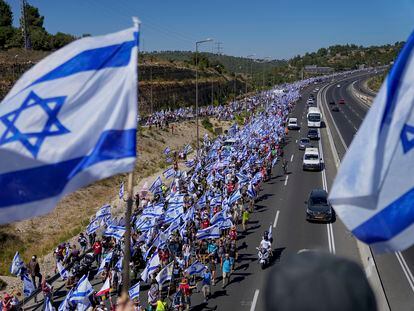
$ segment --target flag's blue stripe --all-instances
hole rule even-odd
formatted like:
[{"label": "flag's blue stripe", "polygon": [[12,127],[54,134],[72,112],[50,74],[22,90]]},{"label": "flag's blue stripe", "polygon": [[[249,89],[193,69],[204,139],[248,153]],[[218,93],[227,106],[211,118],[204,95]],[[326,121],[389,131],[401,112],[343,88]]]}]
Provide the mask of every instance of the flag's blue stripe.
[{"label": "flag's blue stripe", "polygon": [[0,175],[0,208],[15,205],[22,204],[53,197],[59,195],[63,190],[66,185],[75,175],[91,166],[103,161],[120,159],[136,156],[136,129],[130,129],[128,130],[110,130],[103,132],[91,154],[87,156],[61,162],[23,170],[5,173]]},{"label": "flag's blue stripe", "polygon": [[402,76],[405,70],[407,64],[410,58],[410,56],[414,47],[414,31],[405,44],[404,47],[400,53],[396,62],[392,68],[387,78],[387,87],[386,102],[383,116],[382,118],[380,130],[382,130],[384,125],[390,122],[397,103],[396,101],[397,93],[399,89]]},{"label": "flag's blue stripe", "polygon": [[[30,86],[43,82],[66,77],[78,73],[86,71],[98,70],[106,68],[117,67],[123,67],[128,65],[130,61],[132,48],[137,45],[137,40],[133,40],[131,41],[127,41],[120,44],[97,48],[83,51],[38,79],[31,84]],[[138,38],[137,33],[135,38]]]},{"label": "flag's blue stripe", "polygon": [[374,216],[353,230],[353,234],[366,243],[370,244],[387,241],[391,239],[400,233],[414,223],[414,210],[413,206],[414,202],[414,188],[413,188]]}]

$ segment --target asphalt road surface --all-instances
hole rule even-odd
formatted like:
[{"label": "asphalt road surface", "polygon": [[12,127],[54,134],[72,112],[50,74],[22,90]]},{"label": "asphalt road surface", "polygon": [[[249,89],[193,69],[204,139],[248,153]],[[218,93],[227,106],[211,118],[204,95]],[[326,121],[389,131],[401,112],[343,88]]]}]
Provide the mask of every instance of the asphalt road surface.
[{"label": "asphalt road surface", "polygon": [[[272,270],[269,266],[263,271],[258,264],[256,247],[258,246],[264,231],[272,225],[274,238],[273,247],[275,255],[271,265],[277,265],[288,259],[290,254],[294,254],[302,250],[320,250],[349,258],[361,264],[360,256],[355,239],[338,218],[332,224],[320,223],[310,223],[305,220],[306,201],[311,190],[317,188],[328,190],[332,184],[336,171],[335,159],[332,154],[325,128],[320,129],[322,140],[314,142],[314,146],[318,147],[323,157],[324,170],[320,172],[303,172],[302,167],[303,151],[298,150],[297,140],[307,135],[306,112],[306,100],[315,87],[321,87],[324,85],[313,85],[303,90],[301,99],[290,116],[298,118],[301,128],[297,131],[290,131],[287,138],[288,143],[283,156],[289,161],[288,174],[284,175],[280,163],[274,167],[270,182],[264,183],[255,211],[251,216],[247,234],[241,236],[238,242],[239,248],[239,257],[235,271],[231,276],[229,285],[222,291],[221,282],[212,287],[212,297],[207,303],[203,303],[202,293],[193,293],[192,298],[192,310],[265,310],[265,298],[264,294],[267,277]],[[325,101],[344,99],[346,103],[340,106],[340,112],[332,112],[333,119],[337,125],[340,135],[335,132],[334,141],[341,159],[361,123],[368,109],[357,101],[347,90],[350,83],[362,77],[350,77],[337,88],[336,82],[326,88],[322,93],[322,104],[329,108]],[[398,256],[393,254],[374,256],[391,310],[413,310],[414,302],[414,283],[410,284]],[[66,294],[62,283],[57,282],[54,286],[56,293],[55,302],[57,306]],[[401,254],[410,269],[414,269],[414,250],[409,250]],[[91,282],[98,291],[103,284],[100,279]],[[145,287],[142,285],[141,300],[146,301]],[[41,310],[41,304],[31,306],[30,310]]]},{"label": "asphalt road surface", "polygon": [[[386,296],[391,310],[414,310],[414,278],[412,272],[414,269],[414,246],[405,251],[392,254],[378,255],[374,254],[375,261]],[[326,88],[325,96],[326,100],[324,104],[327,109],[331,108],[325,103],[333,101],[337,103],[343,98],[346,104],[338,105],[340,111],[336,112],[331,111],[330,116],[334,119],[327,118],[332,121],[331,128],[333,129],[335,144],[340,158],[342,158],[344,153],[351,143],[367,112],[369,107],[357,99],[351,92],[351,84],[360,85],[368,76],[363,77],[352,77],[341,82],[338,88],[336,83]],[[340,136],[336,131],[340,131]]]}]

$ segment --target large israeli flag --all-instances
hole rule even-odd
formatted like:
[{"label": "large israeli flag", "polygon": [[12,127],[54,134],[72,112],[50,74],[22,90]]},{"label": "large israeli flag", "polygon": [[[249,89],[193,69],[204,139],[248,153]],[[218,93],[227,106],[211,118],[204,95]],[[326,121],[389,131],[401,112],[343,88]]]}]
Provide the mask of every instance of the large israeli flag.
[{"label": "large israeli flag", "polygon": [[138,26],[104,36],[82,38],[53,53],[27,71],[17,82],[0,105],[0,225],[48,213],[64,195],[97,180],[119,173],[131,171],[134,166],[136,154],[137,98],[137,62]]},{"label": "large israeli flag", "polygon": [[414,32],[405,45],[379,92],[371,108],[367,114],[342,163],[330,194],[330,200],[341,219],[358,239],[372,246],[374,250],[381,252],[403,250],[414,244],[414,102]]}]

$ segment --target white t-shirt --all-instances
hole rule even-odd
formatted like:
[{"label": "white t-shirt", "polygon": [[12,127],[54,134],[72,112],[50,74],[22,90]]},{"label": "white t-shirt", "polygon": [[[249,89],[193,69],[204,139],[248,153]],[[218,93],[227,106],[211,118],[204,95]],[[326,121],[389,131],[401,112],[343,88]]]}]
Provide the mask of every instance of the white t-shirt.
[{"label": "white t-shirt", "polygon": [[260,243],[260,248],[269,249],[270,249],[271,245],[270,241],[267,241],[263,239]]}]

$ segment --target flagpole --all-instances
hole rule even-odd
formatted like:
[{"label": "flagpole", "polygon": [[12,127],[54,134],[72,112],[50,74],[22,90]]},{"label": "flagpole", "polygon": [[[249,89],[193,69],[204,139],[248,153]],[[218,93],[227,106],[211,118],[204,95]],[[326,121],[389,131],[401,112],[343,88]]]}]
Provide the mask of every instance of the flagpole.
[{"label": "flagpole", "polygon": [[[123,285],[122,292],[123,296],[128,297],[128,292],[130,285],[130,262],[131,254],[130,250],[131,242],[131,219],[133,200],[133,192],[134,184],[133,171],[128,174],[128,193],[127,204],[125,214],[125,223],[126,227],[124,249],[124,253],[123,276]],[[133,17],[133,21],[135,28],[139,29],[140,22],[137,17]],[[137,72],[138,70],[138,63],[137,65]],[[139,49],[139,43],[138,45],[138,51]],[[138,58],[138,52],[136,57]]]}]

